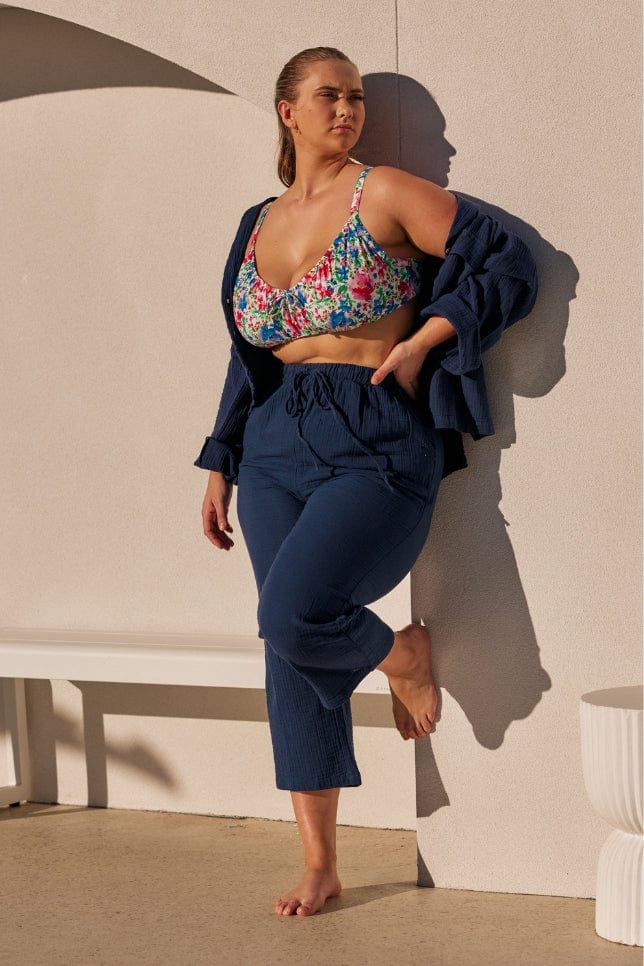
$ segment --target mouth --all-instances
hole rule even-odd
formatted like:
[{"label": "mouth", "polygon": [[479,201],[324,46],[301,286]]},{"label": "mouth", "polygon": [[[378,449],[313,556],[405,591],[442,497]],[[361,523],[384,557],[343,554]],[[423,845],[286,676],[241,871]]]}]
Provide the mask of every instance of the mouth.
[{"label": "mouth", "polygon": [[338,125],[333,128],[334,131],[349,132],[353,132],[354,129],[351,126],[347,125]]}]

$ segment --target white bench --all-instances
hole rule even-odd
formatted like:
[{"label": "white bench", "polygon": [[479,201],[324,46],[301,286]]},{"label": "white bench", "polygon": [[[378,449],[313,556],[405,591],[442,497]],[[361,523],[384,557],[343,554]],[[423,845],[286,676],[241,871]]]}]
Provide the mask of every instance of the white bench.
[{"label": "white bench", "polygon": [[[0,754],[7,764],[1,766],[0,776],[6,775],[10,783],[0,785],[0,807],[17,804],[30,798],[30,779],[24,679],[54,679],[107,682],[249,688],[264,688],[264,643],[259,637],[227,635],[212,636],[191,634],[153,634],[0,628],[0,750]],[[380,671],[373,671],[358,685],[357,692],[389,694],[387,679]]]}]

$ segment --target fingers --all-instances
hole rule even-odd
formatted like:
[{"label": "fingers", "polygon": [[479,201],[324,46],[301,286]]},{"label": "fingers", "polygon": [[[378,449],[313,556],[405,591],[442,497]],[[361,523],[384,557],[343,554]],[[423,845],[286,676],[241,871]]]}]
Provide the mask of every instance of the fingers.
[{"label": "fingers", "polygon": [[215,506],[212,501],[205,501],[202,513],[203,527],[203,532],[213,545],[220,549],[229,550],[234,545],[234,541],[224,531],[232,532],[233,529],[228,520],[224,505]]},{"label": "fingers", "polygon": [[406,384],[399,383],[404,392],[413,399],[415,400],[417,397],[418,388],[417,383],[409,382],[404,383]]},{"label": "fingers", "polygon": [[225,531],[232,532],[232,527],[229,522],[227,515],[227,508],[224,502],[216,498],[213,501],[213,505],[215,510],[217,523],[221,531]]},{"label": "fingers", "polygon": [[204,534],[211,543],[219,549],[228,550],[235,544],[227,533],[232,533],[233,529],[228,519],[228,508],[232,494],[232,482],[228,480],[219,471],[211,471],[202,506],[202,521]]},{"label": "fingers", "polygon": [[390,371],[392,371],[393,367],[389,367],[384,364],[373,373],[370,381],[372,385],[378,385],[387,376]]},{"label": "fingers", "polygon": [[389,373],[393,372],[394,378],[398,384],[412,399],[416,399],[419,386],[418,378],[414,377],[410,378],[398,373],[398,369],[403,368],[399,365],[389,364],[385,362],[373,373],[370,381],[372,385],[376,385],[382,382]]}]

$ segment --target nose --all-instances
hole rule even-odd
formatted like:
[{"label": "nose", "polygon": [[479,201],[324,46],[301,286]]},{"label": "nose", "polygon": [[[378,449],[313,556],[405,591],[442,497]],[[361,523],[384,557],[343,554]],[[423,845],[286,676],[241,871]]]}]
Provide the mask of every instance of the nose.
[{"label": "nose", "polygon": [[338,99],[337,106],[337,112],[339,116],[346,117],[353,117],[353,109],[348,98],[342,97]]}]

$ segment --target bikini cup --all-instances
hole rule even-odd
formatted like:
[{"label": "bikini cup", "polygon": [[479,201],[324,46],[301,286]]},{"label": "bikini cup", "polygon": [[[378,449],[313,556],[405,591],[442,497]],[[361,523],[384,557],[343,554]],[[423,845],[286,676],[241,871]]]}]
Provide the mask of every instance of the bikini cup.
[{"label": "bikini cup", "polygon": [[372,322],[397,308],[415,296],[420,288],[420,265],[423,260],[389,255],[373,238],[360,219],[359,207],[365,176],[372,167],[365,167],[357,180],[348,220],[321,258],[292,286],[282,290],[265,282],[258,273],[255,258],[256,239],[271,202],[262,211],[251,240],[249,250],[241,265],[234,291],[234,311],[237,327],[246,340],[258,346],[271,347],[304,336],[354,328],[366,322]]}]

